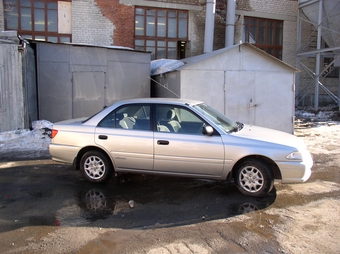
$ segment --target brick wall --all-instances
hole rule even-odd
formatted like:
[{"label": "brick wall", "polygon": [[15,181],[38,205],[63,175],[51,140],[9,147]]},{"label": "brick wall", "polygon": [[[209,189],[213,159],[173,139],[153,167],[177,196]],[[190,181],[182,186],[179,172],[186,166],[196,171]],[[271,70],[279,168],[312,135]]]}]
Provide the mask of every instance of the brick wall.
[{"label": "brick wall", "polygon": [[186,57],[188,57],[198,55],[203,53],[204,45],[204,39],[205,19],[205,15],[204,17],[201,11],[190,11],[189,13],[188,28],[188,35],[189,41],[186,50]]},{"label": "brick wall", "polygon": [[92,44],[97,45],[108,46],[113,44],[113,40],[114,32],[115,27],[111,20],[104,16],[97,4],[94,0],[72,0],[72,43],[81,43]]},{"label": "brick wall", "polygon": [[[284,24],[283,31],[283,53],[282,60],[293,66],[297,65],[296,64],[297,40],[297,25],[298,3],[296,0],[237,0],[236,5],[237,13],[240,13],[236,16],[235,35],[235,39],[234,41],[236,44],[242,41],[242,36],[243,20],[244,16],[251,16],[255,17],[272,19],[283,20]],[[227,0],[217,0],[217,8],[216,13],[221,16],[225,18],[225,8]],[[221,32],[221,38],[218,38],[221,40],[224,35]]]},{"label": "brick wall", "polygon": [[114,24],[115,28],[113,40],[113,45],[120,46],[124,46],[134,48],[134,30],[135,26],[134,21],[134,6],[130,6],[124,5],[119,3],[119,0],[113,0],[109,1],[105,0],[95,0],[104,16],[108,19]]},{"label": "brick wall", "polygon": [[[117,45],[121,46],[134,47],[134,6],[130,4],[123,4],[125,1],[113,0],[109,1],[105,0],[72,0],[72,6],[73,20],[72,24],[73,30],[73,42],[90,43],[102,45]],[[243,13],[251,13],[251,15],[260,17],[265,13],[270,15],[274,20],[277,14],[278,18],[284,21],[283,40],[283,60],[295,67],[296,52],[297,48],[297,1],[287,0],[237,0],[237,10]],[[148,1],[133,1],[134,4],[139,3],[157,7],[172,7],[181,8],[182,4],[196,6],[202,6],[201,10],[189,10],[189,41],[187,45],[187,56],[202,54],[204,46],[205,14],[205,0],[150,0]],[[223,48],[225,43],[225,32],[226,6],[227,0],[216,0],[216,8],[213,50]],[[239,43],[242,37],[243,14],[237,16],[235,30],[235,43]]]},{"label": "brick wall", "polygon": [[146,2],[158,2],[169,3],[186,4],[191,4],[195,5],[200,4],[205,4],[206,1],[204,0],[146,0]]},{"label": "brick wall", "polygon": [[4,25],[4,11],[3,4],[3,0],[0,0],[0,31],[1,31],[5,30]]}]

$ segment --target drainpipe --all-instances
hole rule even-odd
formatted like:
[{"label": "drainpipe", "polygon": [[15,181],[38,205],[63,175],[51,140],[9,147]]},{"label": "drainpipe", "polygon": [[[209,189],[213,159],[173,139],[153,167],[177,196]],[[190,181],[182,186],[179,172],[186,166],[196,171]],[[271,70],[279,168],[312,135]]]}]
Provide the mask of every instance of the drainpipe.
[{"label": "drainpipe", "polygon": [[205,29],[204,48],[204,53],[208,53],[213,51],[213,46],[214,28],[215,8],[216,4],[216,0],[207,0],[206,3],[206,16]]},{"label": "drainpipe", "polygon": [[233,45],[234,45],[234,32],[235,22],[236,4],[236,0],[228,0],[227,4],[226,21],[226,31],[225,38],[226,36],[225,43],[225,47],[229,47]]},{"label": "drainpipe", "polygon": [[[316,56],[316,60],[315,81],[315,89],[314,108],[316,110],[318,110],[319,104],[319,88],[320,72],[321,54],[319,51]],[[321,44],[322,28],[321,23],[322,25],[323,4],[323,0],[319,0],[319,5],[318,24],[317,43],[317,50],[320,50],[321,48]]]}]

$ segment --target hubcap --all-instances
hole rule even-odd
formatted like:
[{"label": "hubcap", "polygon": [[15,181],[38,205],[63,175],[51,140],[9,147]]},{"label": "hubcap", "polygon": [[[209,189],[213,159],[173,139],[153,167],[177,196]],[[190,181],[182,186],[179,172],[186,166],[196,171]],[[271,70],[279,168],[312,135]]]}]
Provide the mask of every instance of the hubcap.
[{"label": "hubcap", "polygon": [[92,189],[86,193],[86,205],[89,210],[96,211],[104,210],[106,207],[106,200],[104,194],[99,191]]},{"label": "hubcap", "polygon": [[104,175],[105,171],[105,165],[103,161],[99,157],[95,156],[89,156],[84,163],[84,167],[86,175],[92,179],[96,180],[101,178]]},{"label": "hubcap", "polygon": [[264,183],[263,175],[262,174],[257,168],[252,166],[249,166],[242,169],[240,174],[239,177],[240,186],[247,191],[250,192],[254,193],[259,191],[263,187]]}]

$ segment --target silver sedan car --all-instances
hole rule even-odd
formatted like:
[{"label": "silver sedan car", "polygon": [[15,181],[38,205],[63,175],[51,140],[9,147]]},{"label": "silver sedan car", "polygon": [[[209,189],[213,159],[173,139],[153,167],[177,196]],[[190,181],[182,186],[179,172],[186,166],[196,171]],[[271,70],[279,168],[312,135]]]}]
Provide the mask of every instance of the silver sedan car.
[{"label": "silver sedan car", "polygon": [[266,195],[273,188],[274,180],[279,180],[283,183],[295,183],[304,182],[310,177],[313,160],[304,143],[298,138],[291,134],[232,121],[222,114],[204,103],[197,101],[174,99],[154,98],[134,99],[117,102],[89,118],[68,120],[53,124],[51,144],[48,149],[54,161],[72,164],[81,171],[86,180],[93,182],[105,182],[115,173],[137,173],[202,178],[235,182],[242,193],[249,196],[258,197]]}]

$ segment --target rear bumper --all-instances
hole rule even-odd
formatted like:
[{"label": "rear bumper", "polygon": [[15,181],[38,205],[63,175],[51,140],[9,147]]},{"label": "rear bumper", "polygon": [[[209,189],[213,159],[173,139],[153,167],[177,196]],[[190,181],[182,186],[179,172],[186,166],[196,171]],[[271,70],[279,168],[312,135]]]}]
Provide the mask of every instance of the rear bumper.
[{"label": "rear bumper", "polygon": [[49,152],[53,160],[69,164],[73,164],[74,160],[77,156],[78,153],[80,149],[79,147],[62,145],[52,144],[52,142],[49,146]]}]

